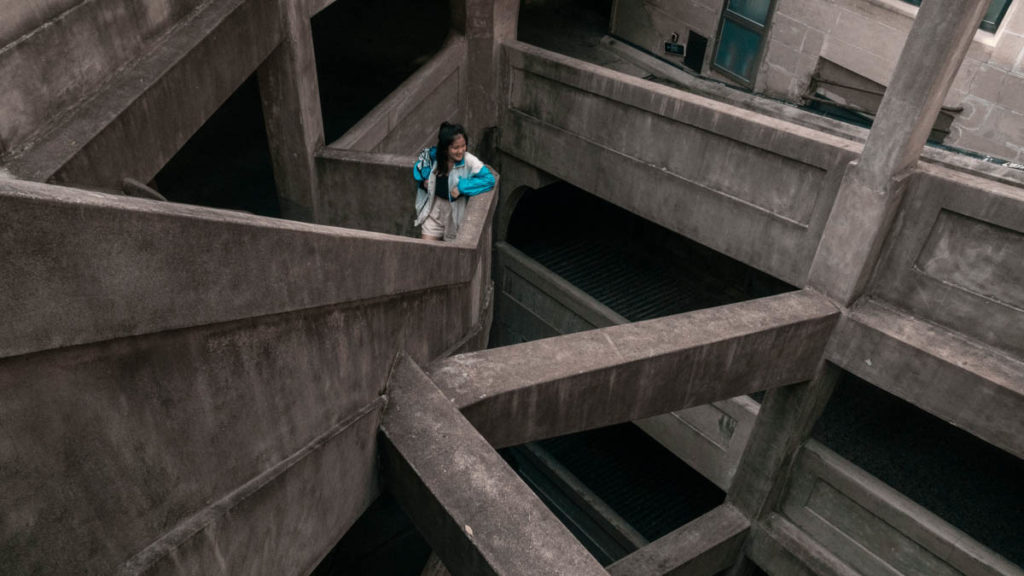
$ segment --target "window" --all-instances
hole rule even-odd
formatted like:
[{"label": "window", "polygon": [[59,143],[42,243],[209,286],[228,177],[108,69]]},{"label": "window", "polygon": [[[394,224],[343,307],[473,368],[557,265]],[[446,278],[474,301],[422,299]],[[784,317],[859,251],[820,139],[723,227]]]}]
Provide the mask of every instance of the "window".
[{"label": "window", "polygon": [[752,86],[763,47],[765,34],[772,10],[773,0],[728,0],[723,13],[718,35],[715,54],[712,65],[717,70],[747,86]]},{"label": "window", "polygon": [[[994,32],[996,31],[1012,0],[991,0],[988,8],[984,16],[980,25],[980,29],[989,32]],[[903,0],[916,6],[920,6],[921,0]]]}]

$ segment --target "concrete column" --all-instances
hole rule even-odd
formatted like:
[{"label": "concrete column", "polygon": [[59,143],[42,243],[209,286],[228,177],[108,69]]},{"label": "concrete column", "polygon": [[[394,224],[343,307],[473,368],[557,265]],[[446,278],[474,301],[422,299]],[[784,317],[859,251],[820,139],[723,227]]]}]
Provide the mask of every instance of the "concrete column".
[{"label": "concrete column", "polygon": [[278,195],[283,217],[295,220],[315,222],[318,192],[314,156],[324,142],[323,128],[311,26],[304,2],[280,0],[280,9],[284,39],[261,66],[258,71],[262,104]]},{"label": "concrete column", "polygon": [[[733,506],[749,519],[751,524],[763,520],[779,503],[787,486],[795,457],[809,435],[815,423],[823,412],[841,373],[840,369],[823,361],[815,378],[809,382],[770,390],[765,396],[754,427],[726,497],[726,503]],[[728,574],[732,576],[748,576],[756,571],[753,562],[745,555],[741,555]]]},{"label": "concrete column", "polygon": [[850,165],[842,183],[810,271],[809,285],[824,292],[840,304],[849,305],[863,291],[902,197],[904,177],[915,164],[948,90],[960,66],[988,3],[984,0],[926,0],[922,4],[902,52],[859,161]]},{"label": "concrete column", "polygon": [[482,135],[486,129],[497,125],[499,106],[500,47],[502,42],[515,39],[518,19],[519,0],[459,0],[453,8],[453,23],[457,30],[464,33],[467,39],[466,125],[473,142],[480,143]]}]

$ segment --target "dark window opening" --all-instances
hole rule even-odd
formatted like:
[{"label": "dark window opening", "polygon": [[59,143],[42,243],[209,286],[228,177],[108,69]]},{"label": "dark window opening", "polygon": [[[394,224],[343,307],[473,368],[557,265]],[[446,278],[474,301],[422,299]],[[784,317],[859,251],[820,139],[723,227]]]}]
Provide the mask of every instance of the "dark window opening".
[{"label": "dark window opening", "polygon": [[337,140],[412,74],[440,49],[448,35],[450,27],[450,10],[448,0],[381,0],[374,2],[335,2],[312,18],[312,30],[326,143]]},{"label": "dark window opening", "polygon": [[[529,445],[506,448],[500,452],[523,479],[577,538],[603,565],[609,565],[637,548],[595,529],[595,514],[579,508],[580,495],[562,479],[566,473],[604,503],[622,520],[650,543],[708,512],[723,502],[726,494],[631,423],[613,426],[544,440]],[[537,446],[563,470],[561,477],[553,475],[528,447]]]},{"label": "dark window opening", "polygon": [[[995,32],[998,28],[1010,5],[1011,0],[991,0],[979,27],[981,29],[988,32]],[[920,6],[922,0],[902,0],[915,6]]]},{"label": "dark window opening", "polygon": [[766,31],[771,17],[774,0],[727,0],[722,13],[713,61],[713,66],[716,70],[748,87],[753,85],[763,50]]},{"label": "dark window opening", "polygon": [[1016,564],[1024,566],[1024,517],[1018,512],[1024,509],[1024,461],[994,447],[966,432],[850,374],[844,374],[812,436],[845,458]]},{"label": "dark window opening", "polygon": [[255,72],[225,102],[187,142],[154,178],[155,188],[170,201],[244,211],[266,216],[280,216],[269,146]]}]

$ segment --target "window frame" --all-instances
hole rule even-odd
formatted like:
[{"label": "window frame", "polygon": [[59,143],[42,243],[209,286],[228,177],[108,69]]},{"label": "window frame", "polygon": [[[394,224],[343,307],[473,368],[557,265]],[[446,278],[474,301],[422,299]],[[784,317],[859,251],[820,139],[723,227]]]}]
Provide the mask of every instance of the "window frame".
[{"label": "window frame", "polygon": [[[1004,4],[1002,9],[994,21],[988,21],[983,19],[979,25],[979,29],[991,33],[996,33],[1010,7],[1014,0],[1006,0],[1006,3]],[[919,8],[920,6],[921,0],[902,0],[904,2]],[[989,7],[994,2],[998,0],[990,0]]]},{"label": "window frame", "polygon": [[[714,44],[714,48],[710,60],[711,69],[744,86],[752,89],[755,83],[766,47],[768,34],[778,0],[770,0],[764,24],[760,24],[728,9],[731,0],[724,0]],[[720,47],[726,20],[730,21],[734,24],[760,35],[760,40],[757,52],[753,60],[751,78],[747,79],[717,64],[717,57]]]}]

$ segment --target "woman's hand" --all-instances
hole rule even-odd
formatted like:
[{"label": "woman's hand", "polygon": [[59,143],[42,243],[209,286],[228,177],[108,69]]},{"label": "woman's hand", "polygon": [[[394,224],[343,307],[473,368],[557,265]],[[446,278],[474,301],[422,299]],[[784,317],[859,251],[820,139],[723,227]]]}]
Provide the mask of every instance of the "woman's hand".
[{"label": "woman's hand", "polygon": [[450,190],[450,195],[451,199],[455,199],[459,197],[460,195],[457,184],[456,186],[453,186]]}]

